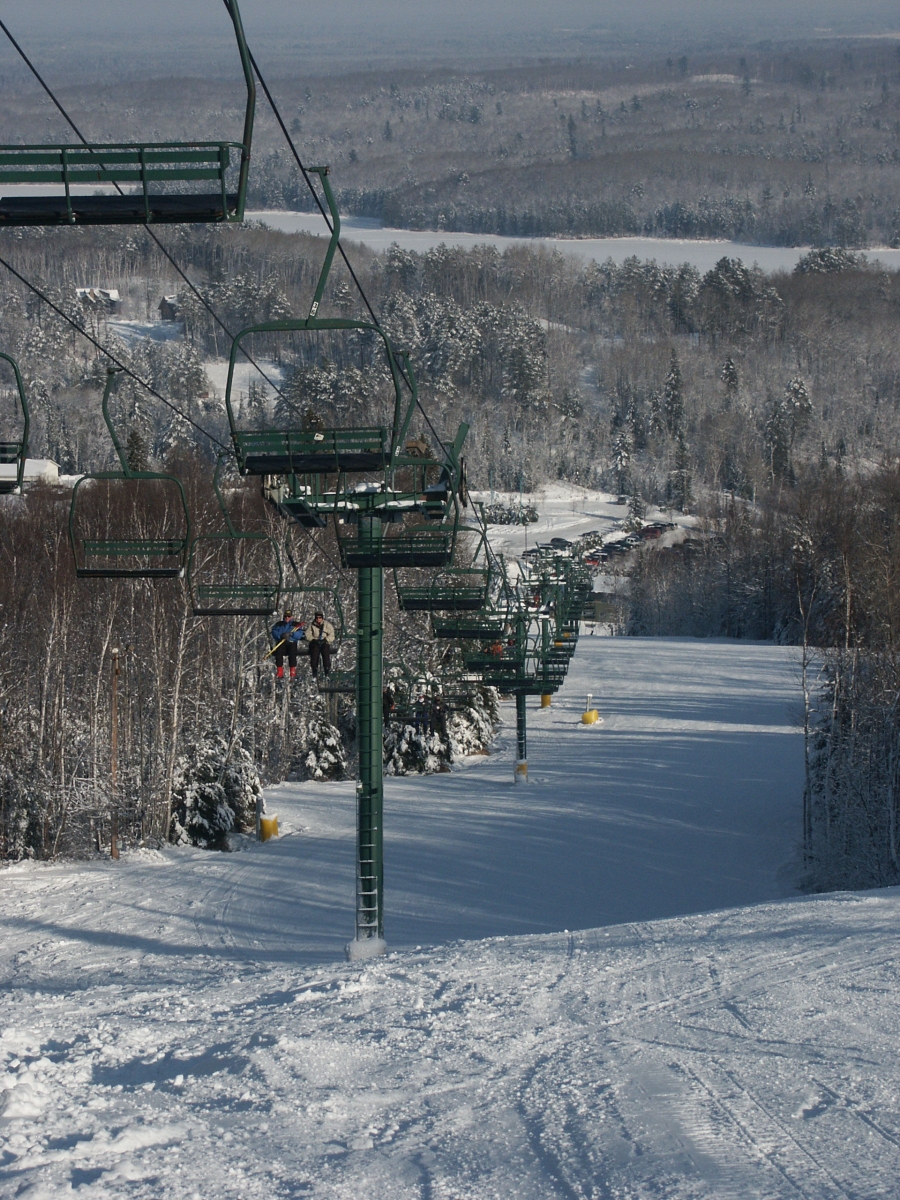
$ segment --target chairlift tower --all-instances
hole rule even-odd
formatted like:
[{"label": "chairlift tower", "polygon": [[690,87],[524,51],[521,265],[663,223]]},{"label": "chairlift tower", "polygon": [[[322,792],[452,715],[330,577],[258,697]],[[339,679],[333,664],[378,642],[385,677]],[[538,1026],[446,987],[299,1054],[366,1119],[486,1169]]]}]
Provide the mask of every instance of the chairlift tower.
[{"label": "chairlift tower", "polygon": [[[325,166],[308,169],[319,178],[333,228],[307,318],[265,322],[238,332],[232,345],[225,400],[238,467],[242,474],[262,477],[264,494],[281,512],[307,528],[323,528],[330,517],[335,523],[342,567],[357,571],[358,590],[355,685],[358,737],[356,935],[359,952],[380,950],[384,933],[383,865],[383,629],[385,568],[412,567],[442,571],[451,566],[460,522],[459,506],[464,487],[461,451],[469,426],[462,424],[454,442],[433,459],[406,451],[407,438],[418,403],[417,385],[408,357],[394,346],[378,322],[318,316],[340,235],[340,218]],[[246,427],[246,421],[238,418],[235,369],[244,340],[255,334],[313,336],[321,334],[367,336],[381,349],[393,390],[393,410],[389,425],[322,428]]]}]

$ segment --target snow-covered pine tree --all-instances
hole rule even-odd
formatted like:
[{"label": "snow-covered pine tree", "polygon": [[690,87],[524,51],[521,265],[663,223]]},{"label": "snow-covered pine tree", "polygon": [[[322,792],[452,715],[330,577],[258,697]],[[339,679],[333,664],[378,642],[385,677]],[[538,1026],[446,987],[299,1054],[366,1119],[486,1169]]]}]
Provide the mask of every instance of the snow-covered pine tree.
[{"label": "snow-covered pine tree", "polygon": [[726,400],[726,406],[730,407],[737,396],[739,388],[739,376],[737,368],[730,354],[726,358],[721,371],[720,378],[725,386]]},{"label": "snow-covered pine tree", "polygon": [[213,849],[227,849],[227,835],[232,832],[245,832],[254,827],[257,802],[262,793],[261,781],[249,753],[240,746],[229,746],[225,737],[217,731],[211,731],[201,740],[192,745],[177,761],[173,786],[173,807],[172,840],[179,844],[190,844]]},{"label": "snow-covered pine tree", "polygon": [[625,527],[629,532],[638,532],[642,527],[646,509],[645,503],[639,489],[635,488],[629,500],[629,515]]},{"label": "snow-covered pine tree", "polygon": [[304,778],[320,781],[345,779],[347,772],[347,759],[340,731],[329,719],[323,699],[317,696],[312,702],[310,714],[305,720],[299,755],[301,771]]},{"label": "snow-covered pine tree", "polygon": [[491,687],[477,687],[471,692],[464,707],[450,714],[447,723],[451,759],[486,753],[495,735],[499,719],[499,700],[497,690]]},{"label": "snow-covered pine tree", "polygon": [[630,468],[632,455],[631,438],[627,431],[621,430],[617,435],[612,448],[612,465],[618,490],[623,492],[628,488],[630,480]]},{"label": "snow-covered pine tree", "polygon": [[669,370],[666,376],[664,386],[664,411],[667,431],[672,437],[677,437],[682,430],[684,415],[684,394],[683,379],[677,355],[673,348],[671,355]]}]

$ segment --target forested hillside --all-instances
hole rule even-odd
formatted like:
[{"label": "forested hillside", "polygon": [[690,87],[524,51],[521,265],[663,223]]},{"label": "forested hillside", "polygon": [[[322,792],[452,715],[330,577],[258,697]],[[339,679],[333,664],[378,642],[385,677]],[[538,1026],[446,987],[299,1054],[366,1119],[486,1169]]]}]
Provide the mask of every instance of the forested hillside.
[{"label": "forested hillside", "polygon": [[[820,40],[806,45],[764,43],[698,52],[597,52],[574,62],[541,62],[457,72],[424,65],[324,75],[292,72],[269,81],[304,161],[331,163],[343,211],[381,219],[390,226],[514,234],[617,235],[642,233],[668,237],[722,237],[759,244],[860,246],[897,243],[900,238],[900,60],[894,40]],[[55,64],[51,85],[60,71],[67,77],[62,99],[89,139],[138,140],[147,136],[147,113],[161,137],[218,138],[241,127],[232,83],[203,77],[71,81],[72,65]],[[261,99],[256,130],[250,205],[278,208],[311,208],[311,199],[272,116]],[[0,75],[3,141],[70,141],[70,130],[14,60]]]},{"label": "forested hillside", "polygon": [[[854,471],[880,462],[897,444],[900,358],[894,334],[900,303],[898,277],[844,251],[813,252],[792,275],[768,276],[727,258],[706,274],[637,261],[583,265],[540,251],[449,250],[441,246],[423,255],[394,250],[381,259],[357,249],[353,255],[364,285],[395,338],[411,352],[424,393],[450,429],[460,417],[490,412],[476,422],[468,452],[473,480],[512,488],[558,478],[640,490],[647,500],[671,500],[673,471],[690,473],[695,485],[751,498],[822,463]],[[223,433],[221,395],[206,374],[227,352],[229,339],[144,236],[80,230],[19,236],[11,259],[74,319],[128,358],[138,374]],[[104,369],[94,348],[12,278],[0,300],[6,345],[22,362],[37,416],[33,448],[73,472],[103,462],[111,452],[95,402]],[[323,253],[314,239],[249,229],[163,235],[174,253],[231,331],[258,320],[304,312]],[[377,403],[378,373],[370,347],[358,358],[291,359],[292,349],[271,339],[254,347],[272,369],[243,383],[246,402],[312,406],[324,417]],[[157,460],[187,433],[127,384],[120,389],[121,421],[140,430]],[[115,317],[79,305],[74,290],[85,281],[119,289],[124,303]],[[362,314],[347,281],[338,272],[322,312]],[[178,293],[179,322],[147,329],[164,294]]]},{"label": "forested hillside", "polygon": [[[900,413],[900,352],[894,335],[900,299],[897,277],[845,251],[812,251],[792,275],[768,276],[727,258],[706,274],[636,261],[584,266],[545,252],[438,249],[425,253],[354,254],[364,286],[392,334],[412,354],[428,409],[444,430],[470,419],[469,476],[471,486],[532,490],[547,481],[566,480],[630,494],[634,515],[648,502],[700,514],[702,537],[680,553],[646,552],[634,564],[629,626],[635,633],[727,634],[835,647],[826,709],[811,680],[808,848],[812,881],[866,878],[885,881],[897,872],[896,804],[890,767],[881,769],[876,821],[868,784],[858,801],[869,814],[863,857],[834,840],[848,810],[841,772],[859,777],[859,762],[894,762],[875,747],[894,738],[893,696],[894,463]],[[4,668],[7,847],[47,853],[84,837],[94,814],[108,702],[104,647],[131,646],[133,808],[121,818],[135,831],[170,832],[190,817],[179,791],[179,762],[248,760],[231,813],[247,810],[256,773],[271,779],[297,769],[319,735],[276,713],[257,659],[261,627],[214,628],[188,621],[184,595],[177,588],[133,592],[113,583],[88,593],[75,586],[65,539],[65,498],[34,491],[25,514],[8,500],[4,539]],[[143,236],[79,230],[55,234],[22,233],[14,243],[13,262],[67,313],[219,438],[228,439],[220,389],[228,338]],[[47,306],[12,280],[1,301],[6,347],[20,359],[34,411],[32,454],[51,456],[69,473],[106,466],[113,451],[98,415],[103,358]],[[249,228],[163,236],[231,331],[254,320],[304,311],[323,249],[312,239]],[[306,422],[374,419],[383,403],[383,371],[366,339],[310,357],[269,337],[251,347],[267,376],[242,375],[237,404]],[[208,485],[213,462],[208,444],[135,385],[121,384],[113,415],[135,454],[184,471],[207,523],[217,520]],[[80,304],[74,289],[87,281],[120,290],[123,305],[115,314]],[[359,313],[346,278],[337,275],[323,313]],[[180,321],[160,323],[156,309],[162,295],[175,295]],[[195,747],[176,728],[189,707],[191,730],[211,732]],[[249,527],[266,529],[268,517],[247,493]],[[396,622],[397,637],[416,644],[415,624]],[[319,554],[314,572],[331,580],[329,562]],[[302,536],[294,553],[317,554]]]}]

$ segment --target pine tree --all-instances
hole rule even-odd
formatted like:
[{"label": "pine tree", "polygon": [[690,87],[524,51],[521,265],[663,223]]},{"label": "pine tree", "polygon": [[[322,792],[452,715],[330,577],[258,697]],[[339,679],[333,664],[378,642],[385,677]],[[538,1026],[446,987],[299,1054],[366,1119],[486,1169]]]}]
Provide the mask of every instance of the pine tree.
[{"label": "pine tree", "polygon": [[763,428],[763,440],[768,456],[771,475],[774,480],[784,480],[790,476],[790,450],[791,440],[788,420],[784,405],[777,397],[769,395]]},{"label": "pine tree", "polygon": [[130,471],[143,472],[149,470],[149,459],[147,441],[136,427],[131,427],[126,443],[126,458]]},{"label": "pine tree", "polygon": [[612,451],[612,464],[616,479],[616,484],[619,491],[626,491],[630,479],[631,449],[631,442],[628,433],[620,430],[615,440]]},{"label": "pine tree", "polygon": [[688,512],[693,503],[692,486],[692,477],[688,449],[682,433],[679,432],[677,443],[674,468],[670,475],[669,492],[671,500],[675,507],[683,513]]},{"label": "pine tree", "polygon": [[666,428],[669,434],[674,437],[678,437],[682,431],[684,412],[683,379],[676,352],[673,348],[671,356],[670,366],[664,383],[664,409]]},{"label": "pine tree", "polygon": [[727,404],[730,406],[737,396],[739,387],[739,375],[733,359],[729,354],[723,365],[720,377],[725,386]]},{"label": "pine tree", "polygon": [[630,498],[629,505],[629,516],[625,528],[632,532],[637,532],[642,528],[646,510],[645,503],[639,489],[635,488]]},{"label": "pine tree", "polygon": [[303,748],[301,752],[303,772],[307,778],[319,781],[332,780],[340,780],[346,777],[347,765],[346,756],[340,732],[328,719],[323,700],[318,697],[313,703],[312,713],[306,724],[303,740]]}]

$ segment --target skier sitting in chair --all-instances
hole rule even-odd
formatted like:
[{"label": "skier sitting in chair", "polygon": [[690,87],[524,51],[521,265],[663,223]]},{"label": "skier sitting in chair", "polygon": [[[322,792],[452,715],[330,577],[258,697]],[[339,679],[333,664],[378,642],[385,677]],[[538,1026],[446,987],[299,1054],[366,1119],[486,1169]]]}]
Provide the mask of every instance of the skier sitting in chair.
[{"label": "skier sitting in chair", "polygon": [[274,651],[277,679],[284,679],[284,657],[287,655],[289,665],[290,679],[296,679],[296,671],[298,646],[304,639],[305,628],[302,620],[298,617],[294,617],[290,610],[286,609],[280,622],[276,623],[271,630],[272,637],[276,644]]},{"label": "skier sitting in chair", "polygon": [[322,663],[324,675],[329,675],[331,666],[332,646],[335,639],[335,630],[332,624],[324,619],[324,613],[316,612],[312,623],[307,628],[305,636],[309,643],[310,667],[313,678],[317,677],[320,658]]}]

